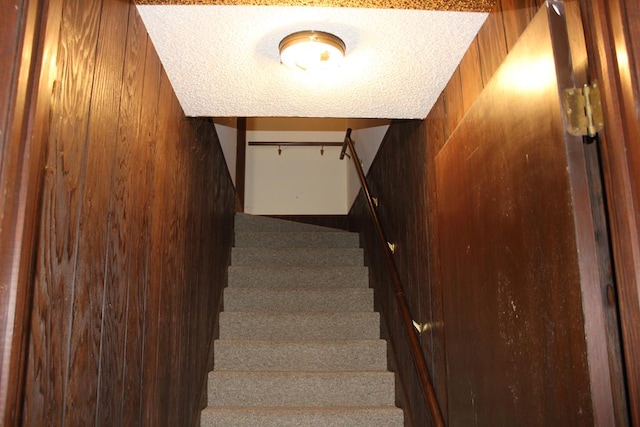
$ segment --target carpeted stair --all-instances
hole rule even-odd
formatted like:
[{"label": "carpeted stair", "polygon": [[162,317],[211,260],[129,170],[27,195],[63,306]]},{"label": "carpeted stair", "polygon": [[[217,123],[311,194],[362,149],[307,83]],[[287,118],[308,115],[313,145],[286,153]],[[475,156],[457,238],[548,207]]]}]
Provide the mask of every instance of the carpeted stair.
[{"label": "carpeted stair", "polygon": [[379,338],[379,315],[373,311],[373,292],[368,287],[368,272],[364,264],[357,234],[321,227],[269,218],[238,214],[235,220],[235,245],[229,270],[229,285],[224,292],[224,310],[220,313],[219,336],[214,345],[214,370],[208,375],[208,406],[201,412],[201,426],[267,427],[304,426],[384,427],[404,425],[402,410],[394,406],[394,375],[386,369],[386,342]]}]

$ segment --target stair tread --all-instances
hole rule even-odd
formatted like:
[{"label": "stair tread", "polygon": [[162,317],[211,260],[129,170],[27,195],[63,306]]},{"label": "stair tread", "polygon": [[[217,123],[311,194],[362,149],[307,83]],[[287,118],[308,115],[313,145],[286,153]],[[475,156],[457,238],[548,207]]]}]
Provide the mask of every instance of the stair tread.
[{"label": "stair tread", "polygon": [[238,266],[257,266],[261,265],[274,266],[333,266],[364,266],[364,261],[363,250],[360,248],[350,248],[302,247],[296,248],[284,247],[233,247],[231,255],[231,265]]},{"label": "stair tread", "polygon": [[394,404],[394,373],[387,371],[234,371],[215,371],[209,372],[209,405],[214,406],[236,405],[242,406],[343,406],[347,404],[356,406],[365,405]]},{"label": "stair tread", "polygon": [[347,341],[333,340],[310,341],[248,340],[217,340],[215,346],[215,370],[233,371],[240,369],[255,371],[351,371],[359,369],[386,371],[387,367],[386,351],[387,347],[385,340],[351,340]]},{"label": "stair tread", "polygon": [[256,406],[207,406],[208,410],[225,411],[246,411],[248,410],[265,413],[282,411],[283,412],[347,412],[356,411],[379,410],[386,410],[390,409],[397,410],[401,410],[397,407],[392,405],[350,406],[339,406],[325,406],[319,407],[301,406],[297,407],[277,406],[264,407]]},{"label": "stair tread", "polygon": [[229,317],[246,317],[255,319],[260,318],[281,319],[286,317],[291,318],[306,318],[327,319],[346,318],[344,317],[366,319],[374,317],[378,318],[379,314],[371,309],[372,310],[346,311],[267,311],[224,311],[220,312],[220,316]]},{"label": "stair tread", "polygon": [[275,342],[279,344],[285,344],[289,343],[297,345],[312,344],[326,344],[347,345],[357,343],[382,342],[386,342],[386,340],[379,338],[348,339],[321,339],[299,340],[289,340],[285,339],[281,340],[265,339],[248,339],[226,338],[215,339],[217,343],[224,341],[225,342],[250,342],[258,345],[264,343],[271,343]]},{"label": "stair tread", "polygon": [[313,231],[322,232],[340,232],[349,233],[345,230],[328,227],[277,218],[243,213],[237,213],[235,216],[235,229],[245,231],[276,231],[281,229],[286,231],[289,230]]},{"label": "stair tread", "polygon": [[235,232],[235,247],[274,248],[302,248],[306,247],[325,248],[360,248],[359,234],[353,233],[327,232]]},{"label": "stair tread", "polygon": [[242,266],[230,265],[228,269],[228,287],[282,287],[333,288],[369,288],[368,269],[364,265],[352,266],[270,266],[262,265]]},{"label": "stair tread", "polygon": [[250,427],[258,426],[267,427],[366,427],[374,426],[379,427],[403,426],[403,413],[401,409],[391,405],[379,405],[377,406],[336,406],[312,407],[208,407],[203,410],[203,426],[213,425],[217,426]]}]

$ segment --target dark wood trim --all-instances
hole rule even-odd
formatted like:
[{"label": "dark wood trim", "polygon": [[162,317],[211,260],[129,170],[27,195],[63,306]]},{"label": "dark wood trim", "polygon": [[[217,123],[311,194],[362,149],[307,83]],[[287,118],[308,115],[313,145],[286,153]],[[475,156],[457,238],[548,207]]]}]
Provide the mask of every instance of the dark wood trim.
[{"label": "dark wood trim", "polygon": [[[0,146],[3,150],[0,164],[0,188],[3,194],[11,196],[2,200],[0,210],[2,218],[0,241],[0,281],[4,284],[0,304],[0,312],[2,319],[2,371],[9,374],[4,375],[0,391],[0,417],[3,425],[18,425],[21,417],[26,358],[26,349],[29,332],[29,312],[31,301],[39,213],[44,171],[45,140],[50,127],[49,113],[50,97],[55,77],[50,64],[56,58],[59,25],[61,17],[61,3],[42,0],[25,0],[21,1],[3,1],[1,8],[9,18],[0,35],[0,49],[4,55],[14,47],[15,57],[2,57],[2,64],[15,67],[13,77],[6,79],[4,87],[12,96],[11,102],[2,106],[8,109],[0,112],[11,120]],[[6,36],[8,30],[14,31],[14,38]],[[7,329],[8,322],[13,323],[13,327]]]},{"label": "dark wood trim", "polygon": [[296,142],[292,141],[283,141],[279,142],[271,141],[249,141],[248,146],[290,146],[309,147],[338,146],[342,146],[342,142],[324,142],[304,141],[300,141]]},{"label": "dark wood trim", "polygon": [[235,178],[236,196],[236,212],[244,212],[245,198],[245,186],[246,164],[246,145],[247,123],[247,117],[237,117],[237,133],[236,156],[236,174]]},{"label": "dark wood trim", "polygon": [[[571,135],[565,129],[564,134],[567,156],[567,167],[572,204],[575,212],[574,219],[581,293],[584,316],[584,326],[594,423],[598,425],[615,425],[614,406],[607,342],[607,330],[605,320],[605,301],[602,296],[606,294],[606,284],[600,282],[600,264],[599,253],[596,243],[596,227],[592,214],[591,192],[586,167],[583,138]],[[573,61],[579,66],[587,61],[585,46],[574,41],[583,34],[579,16],[572,12],[572,3],[566,6],[560,2],[547,10],[558,85],[558,95],[560,100],[564,90],[585,84],[580,78],[580,69],[577,76]],[[570,42],[569,28],[573,31],[574,43]]]},{"label": "dark wood trim", "polygon": [[605,124],[600,136],[602,161],[613,253],[616,287],[615,295],[619,306],[629,406],[632,425],[640,425],[640,323],[640,186],[637,181],[640,174],[640,107],[640,43],[637,25],[640,19],[640,7],[636,0],[580,0],[589,56],[590,79],[598,81],[602,95]]}]

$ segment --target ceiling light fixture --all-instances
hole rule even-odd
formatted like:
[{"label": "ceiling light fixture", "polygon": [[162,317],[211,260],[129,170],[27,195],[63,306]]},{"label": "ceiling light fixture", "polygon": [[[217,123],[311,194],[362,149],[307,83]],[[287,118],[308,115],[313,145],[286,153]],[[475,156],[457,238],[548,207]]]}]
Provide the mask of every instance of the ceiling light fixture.
[{"label": "ceiling light fixture", "polygon": [[305,70],[324,69],[328,67],[332,67],[341,61],[345,55],[346,49],[345,43],[338,37],[333,34],[325,32],[308,30],[294,33],[287,36],[280,42],[279,47],[281,62],[290,68]]}]

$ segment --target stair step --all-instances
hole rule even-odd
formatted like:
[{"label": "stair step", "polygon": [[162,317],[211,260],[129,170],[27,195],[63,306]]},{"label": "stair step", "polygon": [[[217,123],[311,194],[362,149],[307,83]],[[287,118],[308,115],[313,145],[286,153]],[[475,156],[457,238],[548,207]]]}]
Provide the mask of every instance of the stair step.
[{"label": "stair step", "polygon": [[376,339],[380,337],[380,323],[379,314],[375,312],[302,313],[236,312],[228,312],[224,311],[219,314],[219,339],[226,339],[303,340],[330,339]]},{"label": "stair step", "polygon": [[395,406],[395,375],[387,370],[387,342],[380,339],[380,317],[373,309],[373,290],[369,288],[368,272],[357,234],[329,228],[270,218],[239,214],[235,218],[235,242],[228,271],[228,285],[223,294],[224,311],[220,312],[218,325],[219,337],[214,343],[213,371],[209,373],[204,396],[208,406],[201,412],[201,426],[322,427],[404,426],[403,411]]},{"label": "stair step", "polygon": [[387,370],[386,349],[386,342],[380,339],[364,340],[306,341],[279,341],[220,339],[215,342],[215,370],[268,371],[352,371],[356,370],[377,371],[383,371]]},{"label": "stair step", "polygon": [[272,288],[264,287],[227,287],[224,291],[224,311],[295,312],[309,311],[314,312],[373,311],[373,289],[367,288],[330,288],[322,289],[288,288],[276,287]]},{"label": "stair step", "polygon": [[374,407],[357,407],[293,408],[279,407],[271,408],[249,407],[227,407],[223,408],[209,407],[202,411],[201,420],[202,427],[303,427],[397,427],[403,425],[403,414],[402,410],[393,406],[378,406]]},{"label": "stair step", "polygon": [[319,286],[334,287],[339,286],[368,287],[368,268],[363,266],[332,266],[296,267],[248,266],[232,266],[228,267],[228,280],[229,286],[254,286],[279,287],[290,286],[294,287]]},{"label": "stair step", "polygon": [[283,231],[288,232],[292,231],[313,232],[341,232],[346,233],[348,232],[332,228],[292,221],[255,215],[243,214],[235,214],[234,225],[235,232],[263,231],[266,232],[274,232]]},{"label": "stair step", "polygon": [[359,248],[359,235],[356,233],[342,232],[235,232],[235,247],[346,247]]},{"label": "stair step", "polygon": [[359,406],[394,405],[394,373],[385,371],[375,372],[360,371],[356,372],[268,372],[246,371],[214,371],[209,373],[208,390],[209,406],[249,406],[254,407],[277,406],[295,407],[320,406]]},{"label": "stair step", "polygon": [[362,248],[262,248],[232,247],[231,265],[239,266],[243,265],[290,266],[364,266]]}]

